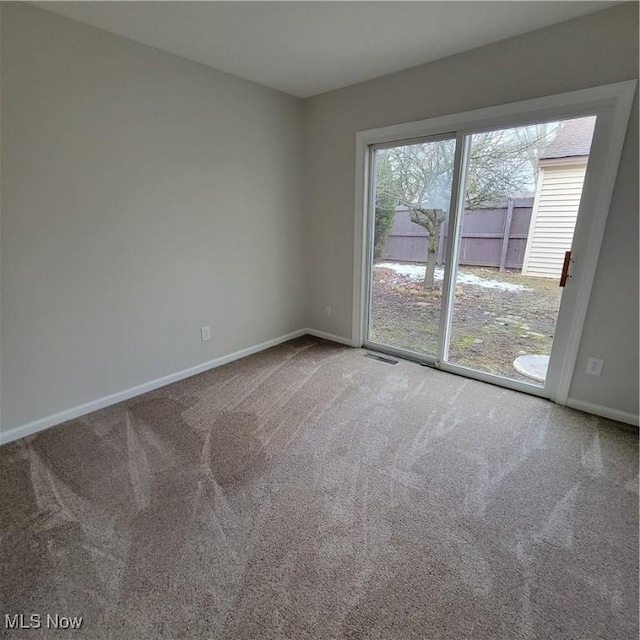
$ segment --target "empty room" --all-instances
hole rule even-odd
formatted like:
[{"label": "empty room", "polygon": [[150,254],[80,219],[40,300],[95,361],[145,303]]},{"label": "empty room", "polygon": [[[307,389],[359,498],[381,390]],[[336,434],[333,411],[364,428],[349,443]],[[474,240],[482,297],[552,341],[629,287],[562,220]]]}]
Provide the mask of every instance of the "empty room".
[{"label": "empty room", "polygon": [[627,640],[638,636],[639,213],[638,2],[575,1],[371,2],[238,2],[0,2],[0,638],[319,640]]}]

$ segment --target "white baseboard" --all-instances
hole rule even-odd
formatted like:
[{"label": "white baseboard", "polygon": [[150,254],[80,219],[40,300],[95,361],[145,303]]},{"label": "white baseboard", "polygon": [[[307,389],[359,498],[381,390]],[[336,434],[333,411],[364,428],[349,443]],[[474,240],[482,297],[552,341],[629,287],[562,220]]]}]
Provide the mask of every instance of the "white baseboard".
[{"label": "white baseboard", "polygon": [[310,328],[306,328],[304,331],[306,334],[328,340],[334,342],[346,345],[351,347],[355,346],[352,340],[344,337],[322,331]]},{"label": "white baseboard", "polygon": [[[568,407],[588,413],[593,414],[613,420],[635,426],[639,426],[639,416],[634,414],[611,408],[602,405],[576,400],[569,398],[566,403]],[[356,346],[352,340],[333,334],[310,328],[305,328],[303,333],[352,347]]]},{"label": "white baseboard", "polygon": [[55,425],[68,421],[167,385],[256,353],[309,333],[305,328],[290,333],[227,355],[151,381],[51,415],[35,421],[10,429],[5,432],[0,432],[0,445],[37,433]]},{"label": "white baseboard", "polygon": [[578,410],[635,426],[639,426],[639,416],[631,413],[611,408],[597,404],[569,398],[565,406]]},{"label": "white baseboard", "polygon": [[[0,434],[0,445],[34,434],[61,423],[72,420],[92,412],[132,398],[170,384],[251,355],[304,335],[310,335],[349,346],[354,346],[352,340],[339,336],[310,328],[304,328],[195,366],[101,398],[14,428]],[[570,398],[566,403],[568,407],[635,426],[639,426],[639,417],[634,414]]]}]

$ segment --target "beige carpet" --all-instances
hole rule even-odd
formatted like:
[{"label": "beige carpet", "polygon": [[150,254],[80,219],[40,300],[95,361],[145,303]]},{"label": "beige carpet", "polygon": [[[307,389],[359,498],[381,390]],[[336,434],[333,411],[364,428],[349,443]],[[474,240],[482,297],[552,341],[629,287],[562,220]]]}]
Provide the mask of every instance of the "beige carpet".
[{"label": "beige carpet", "polygon": [[[638,637],[638,435],[614,423],[562,408],[542,400],[404,362],[393,366],[364,357],[364,352],[309,338],[303,338],[0,448],[1,567],[0,634],[10,638],[227,639],[488,639],[629,639]],[[4,613],[44,614],[83,617],[81,631],[6,631]]]}]

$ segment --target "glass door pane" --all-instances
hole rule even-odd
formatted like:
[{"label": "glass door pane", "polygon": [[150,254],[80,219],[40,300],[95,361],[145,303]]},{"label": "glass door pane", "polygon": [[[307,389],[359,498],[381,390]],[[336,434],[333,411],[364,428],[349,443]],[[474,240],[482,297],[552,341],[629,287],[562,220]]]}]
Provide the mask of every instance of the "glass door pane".
[{"label": "glass door pane", "polygon": [[458,224],[458,244],[457,267],[451,315],[450,340],[444,360],[475,370],[542,387],[545,382],[562,292],[559,283],[566,252],[571,249],[596,118],[592,116],[556,122],[478,133],[467,137],[469,146],[463,214]]},{"label": "glass door pane", "polygon": [[456,141],[454,137],[449,136],[375,149],[373,153],[373,177],[374,225],[372,259],[370,277],[370,297],[367,342],[438,358],[441,348],[439,341],[444,267],[446,230],[450,211]]}]

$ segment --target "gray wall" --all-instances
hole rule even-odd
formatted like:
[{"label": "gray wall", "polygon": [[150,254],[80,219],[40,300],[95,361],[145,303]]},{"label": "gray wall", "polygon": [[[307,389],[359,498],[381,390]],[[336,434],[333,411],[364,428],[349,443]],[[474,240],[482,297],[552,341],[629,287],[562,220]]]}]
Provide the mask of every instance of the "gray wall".
[{"label": "gray wall", "polygon": [[[638,77],[637,5],[629,4],[386,77],[303,101],[23,4],[3,3],[1,26],[2,249],[0,259],[2,302],[0,320],[2,424],[4,431],[307,326],[348,338],[351,331],[353,232],[354,144],[356,131]],[[638,113],[635,107],[626,141],[571,396],[636,414],[638,398]],[[582,374],[589,354],[607,359],[604,377],[596,379]],[[212,342],[200,343],[199,328],[211,325]],[[239,239],[249,239],[249,249],[241,252]],[[334,309],[331,318],[324,317],[325,305]]]},{"label": "gray wall", "polygon": [[[2,3],[2,250],[1,259],[2,319],[2,421],[4,431],[304,327],[306,284],[301,207],[303,150],[301,100],[20,3]],[[200,343],[200,326],[211,325],[212,341]],[[240,252],[236,238],[249,239]]]},{"label": "gray wall", "polygon": [[[310,327],[345,337],[351,336],[355,135],[357,131],[579,89],[638,77],[638,4],[629,3],[432,63],[308,99],[305,103],[307,128],[310,297],[309,304]],[[571,398],[637,414],[638,410],[638,114],[637,103],[633,110],[607,226],[585,330],[571,390]],[[584,374],[588,355],[606,358],[605,374],[599,379]],[[332,306],[332,317],[324,317],[324,306]]]}]

